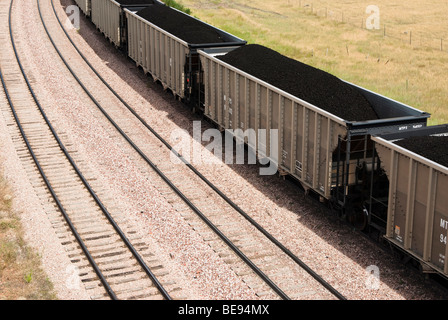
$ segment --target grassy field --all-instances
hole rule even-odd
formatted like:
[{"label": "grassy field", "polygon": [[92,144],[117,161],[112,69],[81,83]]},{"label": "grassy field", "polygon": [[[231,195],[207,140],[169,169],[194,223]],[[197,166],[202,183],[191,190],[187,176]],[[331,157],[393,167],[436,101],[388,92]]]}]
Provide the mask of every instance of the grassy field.
[{"label": "grassy field", "polygon": [[[258,43],[278,51],[283,54],[331,73],[343,79],[432,114],[430,125],[448,123],[448,15],[448,2],[439,0],[435,1],[423,0],[419,1],[411,0],[399,5],[385,0],[379,0],[374,3],[345,0],[333,1],[279,0],[275,1],[255,0],[250,1],[236,0],[181,0],[180,3],[191,9],[193,15],[205,21],[240,37],[251,43]],[[379,8],[380,30],[366,30],[365,23],[370,14],[365,10],[369,4],[374,4]],[[446,36],[445,47],[443,40]]]}]

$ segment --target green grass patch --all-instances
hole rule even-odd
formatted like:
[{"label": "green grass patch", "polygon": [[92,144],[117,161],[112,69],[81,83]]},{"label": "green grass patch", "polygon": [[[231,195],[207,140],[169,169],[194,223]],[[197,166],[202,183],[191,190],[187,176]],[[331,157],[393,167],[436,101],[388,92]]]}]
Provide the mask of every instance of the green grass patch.
[{"label": "green grass patch", "polygon": [[187,14],[191,15],[192,11],[188,8],[186,7],[182,4],[174,0],[163,0],[164,3],[168,6],[174,8]]}]

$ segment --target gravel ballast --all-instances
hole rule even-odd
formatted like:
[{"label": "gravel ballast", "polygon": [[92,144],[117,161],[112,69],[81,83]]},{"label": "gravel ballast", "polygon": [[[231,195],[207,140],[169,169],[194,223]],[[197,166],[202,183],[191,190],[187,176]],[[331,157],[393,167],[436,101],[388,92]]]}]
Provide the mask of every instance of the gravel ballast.
[{"label": "gravel ballast", "polygon": [[345,120],[354,121],[364,121],[378,119],[377,115],[372,107],[362,94],[348,84],[328,73],[305,64],[293,59],[288,58],[273,50],[260,45],[246,45],[232,51],[222,56],[218,56],[219,59],[286,92],[333,114]]},{"label": "gravel ballast", "polygon": [[[28,6],[15,1],[13,25],[17,38],[22,40],[18,46],[22,61],[28,73],[33,80],[33,87],[50,120],[58,131],[66,132],[70,141],[63,141],[78,156],[77,164],[83,172],[89,171],[99,184],[108,190],[100,196],[108,208],[115,208],[127,217],[127,223],[138,230],[132,237],[141,236],[143,241],[148,244],[157,259],[169,272],[171,279],[184,290],[182,297],[189,299],[239,299],[244,298],[257,299],[253,292],[222,259],[183,218],[159,191],[160,186],[149,178],[148,165],[134,154],[131,148],[118,134],[79,86],[55,52],[44,31],[38,14],[36,1]],[[104,104],[110,106],[118,105],[117,100],[92,72],[88,72],[86,66],[66,38],[56,21],[52,21],[48,18],[53,15],[49,1],[41,1],[41,6],[47,26],[62,54],[66,57],[70,57],[70,64],[88,88]],[[105,61],[92,54],[92,50],[82,39],[78,38],[80,49],[88,52],[88,56],[95,66],[103,65],[100,72],[105,72],[105,78],[118,76],[105,65]],[[76,295],[66,288],[59,275],[66,281],[66,265],[61,264],[58,270],[50,270],[51,279],[63,293],[76,299]],[[123,95],[131,105],[142,105],[146,108],[152,108],[152,104],[139,98],[132,87],[132,80],[122,80],[125,85],[127,93]],[[40,239],[34,239],[36,228],[51,235],[55,233],[51,226],[40,224],[31,224],[31,243],[39,243]],[[88,30],[89,35],[97,35],[91,28],[90,22],[83,20],[81,24],[81,33]],[[48,255],[68,254],[63,249],[56,251],[47,251]],[[109,49],[101,36],[94,41],[100,41],[105,53]],[[131,115],[123,110],[123,114],[119,119],[124,121]],[[157,97],[153,104],[164,104],[163,99]],[[46,251],[49,246],[38,246],[39,251]],[[64,10],[57,7],[61,17],[65,16]],[[141,132],[139,136],[147,139],[147,134]],[[138,128],[143,126],[134,123],[133,130]],[[78,33],[74,30],[71,36],[76,38]],[[33,17],[26,20],[23,16]],[[114,56],[116,51],[112,49]]]}]

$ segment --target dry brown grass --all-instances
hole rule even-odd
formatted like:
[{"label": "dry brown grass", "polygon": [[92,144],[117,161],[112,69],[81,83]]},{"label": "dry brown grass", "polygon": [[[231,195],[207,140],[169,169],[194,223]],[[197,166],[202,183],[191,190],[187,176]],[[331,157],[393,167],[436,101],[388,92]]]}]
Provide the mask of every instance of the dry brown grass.
[{"label": "dry brown grass", "polygon": [[0,300],[33,299],[31,300],[42,299],[48,300],[56,298],[52,285],[41,268],[41,263],[40,258],[25,242],[23,236],[23,231],[19,216],[13,211],[12,206],[13,199],[11,191],[4,179],[0,176]]},{"label": "dry brown grass", "polygon": [[[191,9],[194,16],[236,35],[252,43],[262,44],[293,58],[331,73],[343,79],[432,114],[430,124],[448,123],[448,52],[437,49],[440,38],[447,37],[446,48],[448,51],[448,25],[445,21],[448,10],[448,2],[439,0],[407,1],[401,4],[394,3],[384,0],[372,2],[317,0],[319,1],[291,0],[267,1],[263,0],[246,1],[242,0],[181,0],[180,2]],[[376,4],[380,10],[380,24],[382,29],[377,31],[362,29],[360,24],[370,15],[365,13],[368,4]],[[435,38],[434,50],[417,39],[419,34]],[[386,25],[386,34],[397,32],[397,37],[383,37],[383,26]],[[413,44],[409,45],[408,30],[412,30]],[[331,19],[330,12],[336,17],[341,14],[341,22],[337,18]],[[344,23],[342,23],[342,12],[344,12]],[[309,7],[303,8],[307,2]]]}]

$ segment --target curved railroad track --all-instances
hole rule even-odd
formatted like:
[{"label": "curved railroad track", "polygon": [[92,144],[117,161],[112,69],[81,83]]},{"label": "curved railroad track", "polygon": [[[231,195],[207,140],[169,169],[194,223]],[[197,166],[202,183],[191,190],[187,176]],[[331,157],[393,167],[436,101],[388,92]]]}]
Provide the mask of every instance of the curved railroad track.
[{"label": "curved railroad track", "polygon": [[[134,244],[118,225],[112,216],[119,216],[109,211],[94,191],[89,180],[79,169],[69,150],[71,146],[64,143],[50,122],[34,91],[20,58],[12,25],[14,0],[10,2],[8,19],[10,43],[5,45],[4,50],[10,50],[15,60],[10,63],[3,63],[0,72],[1,81],[10,109],[2,108],[3,113],[10,116],[9,123],[14,141],[21,146],[17,147],[24,162],[34,162],[30,169],[40,173],[40,187],[44,187],[51,196],[52,203],[62,215],[64,221],[53,221],[58,233],[64,233],[63,240],[72,260],[78,267],[80,280],[90,289],[91,297],[95,299],[172,299],[167,290],[175,292],[180,289],[163,279],[164,272],[156,259],[152,259],[152,263],[147,261],[152,255],[145,243]],[[161,282],[168,282],[167,289]],[[128,234],[133,232],[126,227]],[[156,273],[150,269],[157,269]]]},{"label": "curved railroad track", "polygon": [[[77,67],[70,67],[74,60],[74,54],[70,54],[70,65],[58,49],[55,41],[51,41],[59,55],[90,99],[120,134],[157,175],[164,185],[160,189],[170,203],[177,206],[182,215],[210,244],[232,267],[260,296],[272,290],[283,299],[296,298],[330,298],[345,299],[345,297],[329,284],[316,272],[310,268],[262,227],[179,154],[173,151],[183,165],[174,165],[168,160],[173,148],[143,119],[133,109],[101,76],[77,47],[64,28],[51,0],[52,11],[58,22],[60,28],[79,56],[76,63]],[[78,70],[82,67],[89,68],[108,91],[113,104],[119,103],[123,108],[118,112],[112,108],[108,108],[106,103],[101,103],[87,87],[74,70]],[[135,121],[144,126],[154,137],[151,144],[141,142],[132,137],[138,135],[133,128],[133,124],[120,124],[123,110],[127,111],[127,118],[135,117]],[[40,15],[50,40],[52,32],[47,29],[44,18]],[[161,151],[160,142],[166,147]],[[259,278],[263,279],[264,285],[260,284]],[[243,260],[246,266],[240,265]],[[221,240],[218,245],[217,238]],[[302,283],[314,283],[305,285]]]}]

